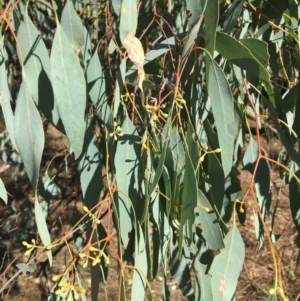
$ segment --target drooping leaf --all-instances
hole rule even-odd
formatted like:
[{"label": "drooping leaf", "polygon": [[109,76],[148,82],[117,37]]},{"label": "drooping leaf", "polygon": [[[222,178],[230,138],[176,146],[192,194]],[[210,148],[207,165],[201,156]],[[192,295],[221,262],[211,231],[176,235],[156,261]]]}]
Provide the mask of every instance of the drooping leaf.
[{"label": "drooping leaf", "polygon": [[151,194],[154,190],[161,176],[163,170],[166,154],[169,142],[169,139],[168,139],[164,141],[164,145],[161,155],[160,153],[160,157],[158,163],[153,180],[149,189],[149,194]]},{"label": "drooping leaf", "polygon": [[186,224],[188,228],[188,237],[192,237],[191,228],[194,223],[195,219],[195,215],[194,211],[197,205],[197,184],[194,167],[190,156],[191,152],[192,144],[191,146],[192,140],[188,137],[192,135],[191,130],[191,126],[189,126],[186,141],[187,142],[185,156],[185,161],[184,176],[182,194],[180,198],[180,223],[179,246],[179,253],[181,250],[183,239],[183,228]]},{"label": "drooping leaf", "polygon": [[138,13],[137,12],[137,1],[135,0],[123,0],[122,3],[121,7],[120,26],[119,25],[120,33],[120,39],[122,43],[126,36],[130,33],[134,36],[136,32],[137,26]]},{"label": "drooping leaf", "polygon": [[85,125],[84,115],[86,103],[86,82],[78,58],[70,45],[67,37],[58,21],[53,43],[50,60],[51,72],[51,77],[56,101],[58,106],[58,110],[65,128],[67,136],[70,142],[71,147],[75,154],[75,158],[78,158],[81,153],[84,139]]},{"label": "drooping leaf", "polygon": [[193,263],[194,268],[195,272],[195,281],[196,279],[195,288],[195,300],[204,301],[210,300],[214,300],[213,298],[213,294],[212,289],[211,280],[209,275],[205,273],[206,271],[206,266],[202,265],[196,258]]},{"label": "drooping leaf", "polygon": [[[84,141],[82,154],[79,159],[80,176],[80,180],[83,197],[85,206],[90,210],[96,206],[99,201],[100,197],[101,190],[103,189],[102,174],[102,165],[100,153],[95,141],[94,137],[93,128],[92,122],[88,127],[86,131]],[[97,300],[98,293],[99,289],[100,279],[100,269],[99,265],[91,266],[91,275],[92,279],[91,283],[92,301]],[[96,243],[100,238],[96,227],[96,231],[93,230],[94,226],[91,220],[86,226],[87,228],[87,237],[91,238],[91,243],[95,244],[100,250],[101,245]]]},{"label": "drooping leaf", "polygon": [[28,176],[34,191],[36,191],[38,181],[40,165],[45,141],[42,121],[38,111],[30,95],[25,82],[23,81],[20,88],[15,113],[15,125],[14,123],[15,141],[18,149],[22,158]]},{"label": "drooping leaf", "polygon": [[[51,240],[50,235],[48,230],[46,221],[44,217],[44,215],[39,202],[38,200],[37,193],[35,196],[35,203],[34,207],[35,213],[35,218],[37,226],[38,232],[45,247],[46,246],[51,244]],[[52,252],[51,250],[47,250],[47,254],[50,267],[52,264]]]},{"label": "drooping leaf", "polygon": [[131,301],[137,301],[144,300],[145,293],[146,287],[147,289],[146,282],[146,277],[148,269],[147,263],[147,259],[145,247],[145,242],[142,229],[139,223],[137,221],[137,225],[135,237],[135,244],[134,263],[135,269],[133,273],[132,284],[132,290]]},{"label": "drooping leaf", "polygon": [[187,10],[191,13],[191,15],[188,20],[189,26],[192,26],[200,16],[200,15],[202,12],[202,1],[200,0],[186,0],[186,6]]},{"label": "drooping leaf", "polygon": [[90,36],[86,28],[86,27],[83,28],[84,34],[84,43],[82,51],[82,52],[83,63],[85,67],[86,69],[90,61],[92,56],[92,52],[91,41]]},{"label": "drooping leaf", "polygon": [[195,209],[195,214],[196,216],[195,221],[195,225],[201,224],[202,234],[206,242],[208,248],[214,250],[218,250],[224,248],[223,237],[219,226],[217,222],[217,217],[214,211],[209,202],[201,190],[198,190],[197,197],[198,195],[198,201],[197,206]]},{"label": "drooping leaf", "polygon": [[170,272],[172,277],[176,282],[180,289],[184,297],[191,301],[194,300],[194,290],[191,283],[190,273],[189,266],[189,259],[184,256],[184,253],[180,258],[180,254],[179,247],[176,243],[176,245],[174,245],[171,252],[170,267]]},{"label": "drooping leaf", "polygon": [[87,80],[88,90],[92,101],[95,107],[97,107],[101,104],[102,104],[106,97],[105,83],[104,76],[97,49],[96,49],[89,63],[87,70]]},{"label": "drooping leaf", "polygon": [[10,138],[14,147],[17,149],[14,136],[14,117],[11,105],[10,103],[11,97],[8,85],[7,78],[7,68],[6,66],[8,62],[7,52],[3,46],[3,39],[0,35],[1,38],[0,43],[0,101],[4,118],[7,131],[8,131]]},{"label": "drooping leaf", "polygon": [[121,98],[121,94],[124,86],[125,79],[126,65],[127,59],[124,59],[119,67],[119,71],[117,77],[116,83],[116,87],[114,103],[113,117],[115,118],[117,115]]},{"label": "drooping leaf", "polygon": [[219,213],[221,213],[221,212],[223,205],[224,192],[225,186],[225,182],[224,173],[221,165],[216,155],[214,154],[210,154],[212,155],[208,155],[208,169],[209,181],[211,185],[211,193],[213,200],[214,203]]},{"label": "drooping leaf", "polygon": [[20,44],[21,52],[18,53],[21,63],[24,68],[24,80],[25,80],[30,94],[33,99],[42,112],[43,112],[49,121],[61,131],[64,132],[63,127],[61,123],[57,105],[54,99],[54,96],[50,80],[50,65],[49,54],[43,41],[41,34],[33,24],[27,13],[25,13],[18,32],[18,40]]},{"label": "drooping leaf", "polygon": [[231,133],[229,128],[230,124],[234,122],[234,112],[233,99],[228,82],[223,72],[219,66],[213,60],[210,65],[209,79],[208,92],[212,106],[212,109],[216,126],[218,133],[218,138],[221,151],[222,164],[224,172],[224,176],[227,177],[232,167],[233,155],[233,147],[234,137]]},{"label": "drooping leaf", "polygon": [[245,250],[242,238],[235,224],[234,224],[230,230],[227,234],[224,240],[225,245],[225,249],[222,249],[220,254],[215,257],[210,268],[209,273],[212,277],[211,284],[212,282],[213,300],[220,300],[229,301],[233,300],[239,275],[242,269],[244,261],[245,255]]},{"label": "drooping leaf", "polygon": [[65,4],[63,9],[61,18],[60,23],[61,21],[61,26],[67,37],[72,47],[75,52],[79,51],[80,49],[84,44],[84,34],[82,22],[80,18],[76,12],[73,5],[70,0],[68,0]]},{"label": "drooping leaf", "polygon": [[118,137],[118,142],[115,157],[116,175],[118,191],[118,203],[117,201],[121,228],[120,227],[122,240],[125,246],[127,245],[129,240],[128,235],[133,228],[134,216],[132,212],[134,203],[135,203],[138,197],[138,179],[139,175],[138,172],[140,153],[140,140],[136,129],[127,115],[126,115],[122,125],[123,136]]},{"label": "drooping leaf", "polygon": [[226,18],[224,22],[223,29],[225,33],[229,33],[234,28],[241,13],[244,1],[242,0],[234,0],[231,4],[231,5],[227,13]]}]

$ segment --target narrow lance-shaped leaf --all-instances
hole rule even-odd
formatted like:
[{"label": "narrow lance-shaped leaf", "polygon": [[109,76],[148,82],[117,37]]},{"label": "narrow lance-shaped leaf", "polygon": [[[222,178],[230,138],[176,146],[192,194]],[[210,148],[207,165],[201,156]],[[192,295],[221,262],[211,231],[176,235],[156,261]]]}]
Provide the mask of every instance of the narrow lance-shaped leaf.
[{"label": "narrow lance-shaped leaf", "polygon": [[202,230],[202,234],[206,242],[207,248],[214,250],[218,250],[224,248],[224,244],[222,234],[218,223],[217,222],[217,217],[214,211],[209,202],[205,196],[202,191],[198,190],[198,201],[197,206],[195,209],[195,216],[196,214],[195,223],[196,227],[200,223]]},{"label": "narrow lance-shaped leaf", "polygon": [[70,0],[67,0],[62,13],[61,20],[61,26],[66,34],[67,37],[71,45],[75,52],[77,52],[84,44],[84,34],[82,22],[80,18],[76,12]]},{"label": "narrow lance-shaped leaf", "polygon": [[225,178],[227,177],[230,171],[232,166],[233,156],[233,146],[234,138],[229,130],[230,123],[234,122],[234,112],[233,99],[228,82],[223,72],[214,60],[212,60],[210,66],[209,79],[208,92],[212,106],[213,113],[216,126],[218,133],[218,137],[219,143],[221,150],[221,155]]},{"label": "narrow lance-shaped leaf", "polygon": [[97,49],[96,49],[88,66],[87,71],[87,81],[89,93],[92,101],[95,107],[97,107],[101,104],[102,104],[106,97],[105,88],[105,83],[104,76]]},{"label": "narrow lance-shaped leaf", "polygon": [[243,5],[244,1],[242,0],[234,0],[231,4],[231,5],[227,13],[223,28],[224,32],[229,33],[235,26],[242,10]]},{"label": "narrow lance-shaped leaf", "polygon": [[14,124],[15,139],[17,146],[23,161],[28,176],[34,191],[36,191],[37,187],[40,166],[45,139],[44,138],[44,134],[42,122],[40,115],[31,97],[24,80],[21,85],[17,101],[15,115],[15,126]]},{"label": "narrow lance-shaped leaf", "polygon": [[233,300],[239,275],[243,266],[245,255],[245,250],[242,238],[234,222],[233,226],[229,231],[224,240],[225,245],[225,249],[222,250],[220,254],[215,257],[208,273],[213,277],[211,281],[212,285],[213,296],[214,296],[213,300],[220,300],[229,301]]},{"label": "narrow lance-shaped leaf", "polygon": [[146,287],[146,280],[148,267],[147,262],[146,251],[146,247],[142,229],[139,223],[137,221],[137,227],[135,235],[135,240],[134,267],[136,268],[133,273],[132,284],[132,292],[131,301],[137,301],[144,300],[145,293]]},{"label": "narrow lance-shaped leaf", "polygon": [[120,22],[120,39],[128,54],[129,59],[131,60],[136,67],[138,71],[139,81],[138,86],[142,91],[142,83],[145,77],[145,73],[143,68],[144,62],[145,57],[143,47],[140,40],[135,36],[137,25],[137,17],[138,19],[137,10],[137,4],[136,0],[123,0],[122,4]]},{"label": "narrow lance-shaped leaf", "polygon": [[[15,140],[26,170],[28,176],[35,194],[35,215],[38,231],[42,241],[45,246],[51,243],[50,237],[45,219],[37,197],[37,187],[40,165],[45,141],[42,121],[38,111],[30,95],[26,85],[26,80],[24,80],[21,85],[17,101],[15,116],[15,124],[14,128],[15,134]],[[52,264],[52,257],[51,250],[48,250],[47,253],[50,265]]]},{"label": "narrow lance-shaped leaf", "polygon": [[18,40],[20,44],[20,50],[18,53],[19,59],[23,66],[23,70],[27,76],[25,78],[28,89],[34,101],[50,122],[56,126],[59,130],[63,131],[63,128],[61,124],[57,106],[54,100],[54,96],[50,80],[50,63],[49,54],[43,41],[40,33],[34,25],[26,12],[20,26],[18,33]]},{"label": "narrow lance-shaped leaf", "polygon": [[56,102],[57,100],[58,110],[64,125],[71,147],[75,154],[75,158],[78,158],[81,153],[84,139],[85,129],[85,124],[84,115],[86,103],[86,85],[83,71],[80,65],[78,58],[69,43],[66,35],[58,22],[52,48],[50,60],[51,72],[51,76]]},{"label": "narrow lance-shaped leaf", "polygon": [[119,136],[115,157],[116,175],[118,191],[118,203],[117,201],[121,230],[121,235],[124,245],[127,246],[129,239],[128,234],[133,228],[134,217],[133,210],[133,206],[138,196],[138,172],[140,153],[140,139],[134,126],[127,115],[122,125],[122,130],[123,136]]},{"label": "narrow lance-shaped leaf", "polygon": [[7,57],[7,53],[4,47],[3,46],[3,38],[1,38],[0,45],[0,101],[4,118],[7,131],[8,131],[10,138],[14,147],[17,149],[14,136],[14,117],[11,105],[10,103],[11,97],[8,85],[7,78],[7,63],[8,58]]}]

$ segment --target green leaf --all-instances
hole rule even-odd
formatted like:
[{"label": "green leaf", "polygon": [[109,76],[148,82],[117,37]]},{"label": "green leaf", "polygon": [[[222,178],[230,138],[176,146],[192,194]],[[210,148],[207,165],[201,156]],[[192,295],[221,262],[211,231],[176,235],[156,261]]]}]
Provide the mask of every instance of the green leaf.
[{"label": "green leaf", "polygon": [[40,165],[45,141],[42,121],[39,113],[30,95],[25,82],[23,81],[21,85],[17,101],[15,113],[15,126],[14,124],[15,140],[16,144],[22,158],[28,176],[34,191],[36,191],[38,181]]},{"label": "green leaf", "polygon": [[134,217],[132,205],[135,203],[138,197],[138,191],[139,175],[138,170],[140,154],[140,140],[136,129],[127,115],[126,115],[122,125],[123,136],[118,137],[118,142],[115,157],[116,175],[118,191],[118,202],[117,200],[120,223],[121,236],[124,245],[127,246],[129,240],[128,235],[133,228]]},{"label": "green leaf", "polygon": [[221,151],[222,164],[225,178],[227,177],[230,172],[232,167],[233,157],[233,148],[234,136],[230,133],[229,128],[230,124],[234,122],[234,112],[233,99],[229,85],[223,72],[214,60],[210,63],[209,79],[208,92],[212,106],[212,109],[217,130],[218,134],[218,138]]},{"label": "green leaf", "polygon": [[261,65],[266,67],[267,65],[268,67],[269,63],[270,56],[268,52],[268,44],[265,42],[257,39],[251,38],[247,38],[245,39],[241,39],[240,42],[249,49],[250,52]]},{"label": "green leaf", "polygon": [[45,115],[50,122],[60,130],[64,132],[61,122],[56,102],[55,101],[50,79],[50,67],[49,54],[43,41],[40,33],[33,24],[27,13],[24,14],[24,19],[21,23],[18,33],[18,40],[20,44],[21,52],[18,53],[24,72],[23,80],[25,80],[31,96],[39,108]]},{"label": "green leaf", "polygon": [[84,139],[85,127],[84,115],[86,103],[86,81],[78,59],[75,53],[69,43],[66,35],[57,21],[57,26],[52,48],[50,60],[51,72],[51,76],[56,102],[57,100],[58,110],[64,125],[71,147],[75,154],[75,158],[78,158],[81,153]]},{"label": "green leaf", "polygon": [[170,268],[170,272],[173,279],[175,280],[179,287],[183,295],[183,296],[187,298],[187,300],[194,300],[194,291],[191,282],[189,265],[190,259],[185,257],[184,255],[180,257],[180,253],[179,249],[178,244],[175,244],[172,249],[171,252],[171,256],[169,264]]},{"label": "green leaf", "polygon": [[88,66],[87,71],[87,82],[89,94],[93,103],[95,107],[97,107],[103,103],[105,101],[106,97],[105,81],[104,76],[97,49],[96,49]]},{"label": "green leaf", "polygon": [[214,204],[220,214],[223,206],[224,192],[225,186],[225,181],[223,169],[216,155],[214,154],[208,154],[208,168],[209,182],[211,186],[211,193],[213,200]]},{"label": "green leaf", "polygon": [[202,7],[201,0],[186,0],[186,6],[187,10],[191,13],[191,15],[188,20],[189,25],[190,27],[193,26],[196,21],[200,16],[200,15],[202,12]]},{"label": "green leaf", "polygon": [[62,12],[61,21],[60,19],[61,25],[61,26],[67,37],[74,51],[77,52],[84,44],[84,34],[82,22],[80,18],[76,12],[70,0],[66,1],[66,2]]},{"label": "green leaf", "polygon": [[4,47],[3,43],[3,39],[1,36],[0,45],[0,101],[3,114],[7,131],[14,147],[17,149],[14,136],[14,117],[11,105],[10,103],[11,97],[8,85],[7,78],[7,72],[6,65],[8,64],[8,60],[7,53]]},{"label": "green leaf", "polygon": [[219,225],[217,221],[217,217],[211,205],[205,196],[202,191],[198,190],[197,197],[198,195],[198,200],[197,206],[195,209],[195,214],[196,216],[195,221],[195,225],[201,224],[202,234],[206,242],[207,248],[214,250],[218,250],[224,248],[224,244],[222,234]]},{"label": "green leaf", "polygon": [[226,16],[226,18],[224,22],[223,29],[225,33],[230,33],[235,26],[239,17],[241,13],[244,1],[242,0],[234,0],[231,4]]},{"label": "green leaf", "polygon": [[188,53],[191,47],[194,42],[195,38],[196,38],[202,22],[203,20],[203,18],[200,18],[197,22],[192,28],[184,45],[184,47],[182,53],[182,58],[184,59]]},{"label": "green leaf", "polygon": [[133,37],[135,35],[137,27],[137,20],[138,16],[137,9],[137,1],[135,0],[123,0],[122,3],[121,10],[120,23],[119,27],[120,37],[121,42],[123,43],[124,38],[128,35],[129,32],[133,33]]},{"label": "green leaf", "polygon": [[164,141],[164,144],[162,152],[160,156],[153,180],[149,189],[149,194],[152,194],[160,178],[163,171],[164,164],[167,150],[169,142],[169,139],[168,139]]},{"label": "green leaf", "polygon": [[123,60],[119,67],[119,71],[117,76],[114,103],[113,117],[115,118],[117,115],[121,98],[121,94],[124,87],[125,80],[126,66],[127,59],[123,59]]},{"label": "green leaf", "polygon": [[[50,244],[51,244],[51,240],[50,235],[48,230],[47,225],[42,209],[38,200],[37,194],[35,194],[35,203],[34,207],[35,213],[35,218],[39,235],[40,235],[42,243],[46,246]],[[52,264],[52,251],[48,249],[47,254],[50,267]]]},{"label": "green leaf", "polygon": [[198,260],[199,259],[195,259],[193,262],[193,266],[195,273],[196,271],[195,278],[195,300],[204,301],[210,300],[214,300],[213,297],[212,287],[211,282],[210,276],[206,273],[206,269],[207,267],[201,264]]},{"label": "green leaf", "polygon": [[135,242],[134,263],[134,267],[137,269],[134,269],[132,281],[132,288],[131,301],[137,301],[144,300],[145,292],[147,287],[146,282],[147,273],[148,269],[146,252],[145,247],[146,247],[142,229],[139,223],[137,222],[135,237]]},{"label": "green leaf", "polygon": [[204,10],[205,26],[205,43],[206,49],[211,55],[213,58],[215,48],[217,27],[218,26],[219,12],[219,5],[218,0],[201,0],[203,9]]},{"label": "green leaf", "polygon": [[[180,223],[179,246],[179,253],[181,250],[183,239],[183,229],[186,224],[189,229],[189,237],[192,238],[191,227],[195,220],[195,215],[194,211],[197,204],[197,183],[194,169],[193,164],[190,157],[189,151],[186,151],[185,154],[185,163],[184,176],[182,194],[180,198],[180,202],[181,208],[180,213]],[[188,145],[188,150],[191,148],[191,145]],[[188,137],[186,140],[189,141]],[[189,136],[189,130],[188,133]]]},{"label": "green leaf", "polygon": [[1,178],[0,179],[0,197],[4,202],[7,205],[8,198],[6,189],[3,182]]},{"label": "green leaf", "polygon": [[234,223],[232,227],[226,236],[224,240],[225,245],[225,249],[221,250],[221,253],[215,257],[210,268],[209,273],[212,277],[211,282],[212,282],[213,300],[220,300],[229,301],[233,300],[236,289],[237,282],[241,271],[243,266],[245,255],[245,251],[243,241],[241,236],[235,224]]},{"label": "green leaf", "polygon": [[86,69],[91,59],[92,55],[91,56],[92,51],[91,42],[90,36],[85,26],[83,27],[84,35],[84,43],[82,53],[83,63],[85,67]]},{"label": "green leaf", "polygon": [[[223,33],[217,32],[216,37],[216,50],[223,56],[227,59],[231,61],[236,65],[245,70],[256,77],[266,82],[269,82],[270,78],[269,72],[266,70],[267,66],[262,64],[259,57],[256,57],[256,53],[252,54],[251,50],[245,46],[245,45],[238,41],[234,38],[228,35]],[[266,45],[263,41],[265,47],[267,47],[267,43]],[[265,57],[265,54],[262,54],[262,57]]]}]

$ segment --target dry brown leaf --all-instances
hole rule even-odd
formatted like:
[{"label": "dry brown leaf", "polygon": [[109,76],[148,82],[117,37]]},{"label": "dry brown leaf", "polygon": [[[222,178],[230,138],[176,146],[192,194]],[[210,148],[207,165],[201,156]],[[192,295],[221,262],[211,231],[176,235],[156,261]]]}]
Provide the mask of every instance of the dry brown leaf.
[{"label": "dry brown leaf", "polygon": [[139,77],[139,81],[138,85],[141,90],[142,90],[142,84],[145,77],[145,73],[143,68],[145,56],[143,47],[140,40],[134,36],[133,32],[129,32],[127,36],[123,39],[123,44],[125,48],[127,51],[129,59],[130,59],[137,68]]}]

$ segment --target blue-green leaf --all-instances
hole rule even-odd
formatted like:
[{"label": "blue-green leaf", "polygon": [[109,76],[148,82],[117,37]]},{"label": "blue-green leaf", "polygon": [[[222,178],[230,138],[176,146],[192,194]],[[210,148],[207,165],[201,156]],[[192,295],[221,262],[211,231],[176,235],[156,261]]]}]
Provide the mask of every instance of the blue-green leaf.
[{"label": "blue-green leaf", "polygon": [[21,85],[17,101],[15,113],[15,126],[14,124],[15,140],[16,144],[22,158],[28,176],[34,191],[36,191],[38,181],[40,165],[45,141],[42,121],[39,113],[31,97],[24,80]]},{"label": "blue-green leaf", "polygon": [[213,113],[216,126],[218,133],[218,137],[219,143],[221,150],[221,155],[223,168],[224,172],[224,176],[227,177],[230,172],[232,167],[233,157],[233,146],[234,138],[229,130],[230,123],[234,122],[234,112],[233,99],[229,85],[227,80],[223,72],[220,68],[215,61],[211,61],[209,75],[209,79],[208,92],[212,106]]},{"label": "blue-green leaf", "polygon": [[198,201],[197,206],[195,209],[195,214],[196,216],[195,221],[195,225],[201,224],[202,234],[206,242],[207,248],[214,250],[218,250],[224,248],[224,244],[222,235],[217,219],[216,215],[214,211],[209,202],[205,196],[202,191],[198,190]]},{"label": "blue-green leaf", "polygon": [[195,272],[195,281],[196,279],[195,288],[195,300],[203,301],[214,300],[213,297],[212,287],[211,282],[210,276],[206,273],[206,266],[202,265],[198,260],[197,258],[193,261],[193,265]]},{"label": "blue-green leaf", "polygon": [[32,22],[27,13],[25,13],[18,32],[18,40],[20,44],[21,52],[18,53],[21,63],[23,66],[24,75],[23,80],[25,80],[29,91],[34,101],[50,122],[63,131],[63,127],[59,125],[60,121],[60,117],[58,111],[57,104],[55,103],[54,96],[50,80],[50,65],[49,54],[43,41],[40,33]]},{"label": "blue-green leaf", "polygon": [[101,64],[100,61],[97,49],[96,49],[88,66],[87,71],[87,80],[88,90],[92,101],[95,107],[97,107],[103,103],[106,98],[105,82]]},{"label": "blue-green leaf", "polygon": [[123,45],[123,39],[131,32],[134,37],[136,32],[137,26],[137,16],[138,18],[137,9],[137,1],[135,0],[123,0],[122,3],[121,9],[120,24],[119,28],[120,34],[120,39]]},{"label": "blue-green leaf", "polygon": [[[46,246],[51,244],[51,240],[50,235],[48,230],[47,225],[42,209],[38,200],[37,193],[35,196],[35,203],[34,207],[35,211],[35,218],[37,225],[38,232],[41,238],[42,243]],[[48,249],[47,254],[50,267],[52,264],[52,251]]]},{"label": "blue-green leaf", "polygon": [[228,10],[225,21],[224,22],[223,28],[224,32],[229,33],[230,33],[233,28],[234,28],[241,13],[244,1],[242,0],[234,0],[231,4],[230,8]]},{"label": "blue-green leaf", "polygon": [[138,172],[140,153],[140,140],[136,129],[127,115],[126,115],[122,125],[123,136],[119,136],[115,157],[116,175],[118,191],[118,209],[121,228],[120,227],[122,240],[125,246],[127,246],[129,240],[128,235],[133,228],[134,217],[132,204],[134,204],[138,196],[138,190],[139,176]]},{"label": "blue-green leaf", "polygon": [[69,43],[66,35],[58,22],[52,48],[50,60],[51,72],[51,77],[56,101],[58,106],[58,110],[65,128],[67,136],[70,142],[71,147],[75,154],[75,158],[78,158],[81,153],[84,139],[85,127],[84,115],[86,103],[86,82],[78,58]]},{"label": "blue-green leaf", "polygon": [[67,37],[71,45],[75,52],[77,52],[84,44],[84,34],[82,22],[80,18],[76,12],[70,0],[68,0],[65,4],[62,14],[60,22],[61,22],[61,26]]},{"label": "blue-green leaf", "polygon": [[7,52],[6,51],[3,44],[3,39],[1,36],[0,45],[0,101],[4,118],[7,131],[14,147],[17,149],[14,136],[14,117],[11,105],[10,103],[11,97],[8,85],[7,78],[7,74],[6,65],[8,62]]},{"label": "blue-green leaf", "polygon": [[146,280],[148,268],[147,261],[146,251],[146,247],[142,229],[139,223],[137,221],[137,226],[135,234],[135,242],[134,265],[135,269],[133,273],[132,284],[132,288],[131,301],[137,301],[144,300],[145,292],[146,288],[147,288],[146,284]]},{"label": "blue-green leaf", "polygon": [[229,301],[233,300],[239,275],[242,269],[244,261],[245,255],[245,250],[243,241],[241,236],[235,224],[234,224],[226,236],[224,240],[225,245],[225,249],[221,250],[221,253],[215,257],[210,268],[209,273],[212,277],[212,284],[213,296],[214,296],[213,300],[220,300]]},{"label": "blue-green leaf", "polygon": [[0,198],[5,202],[3,203],[7,204],[8,197],[7,194],[4,184],[1,178],[0,180]]}]

